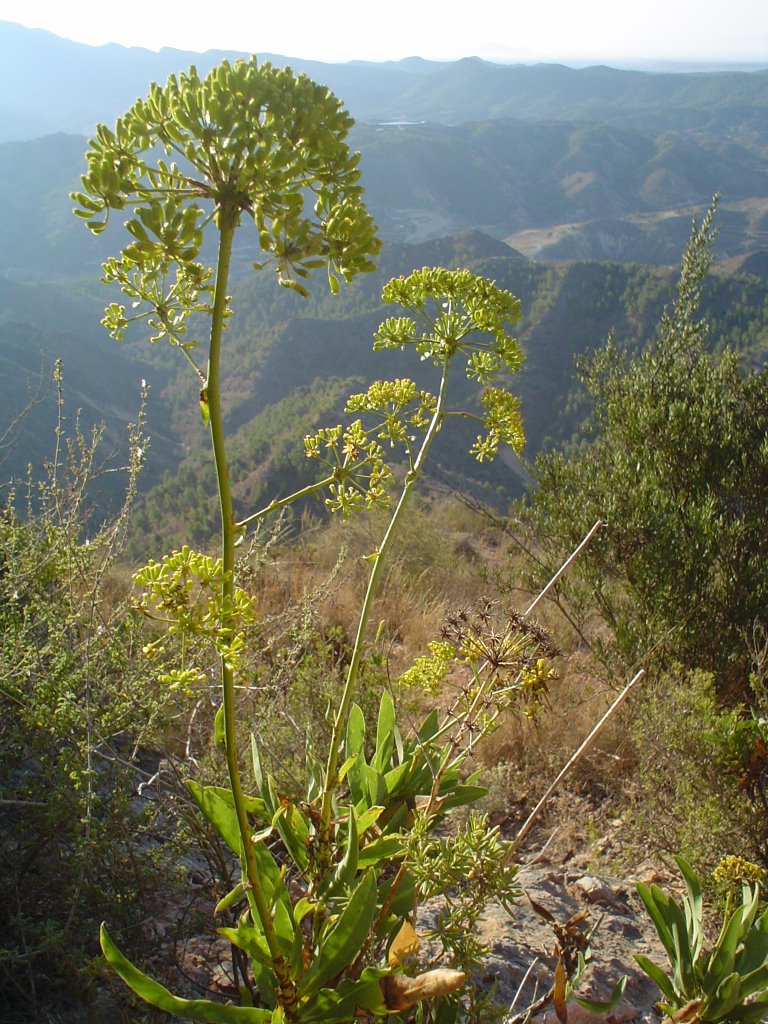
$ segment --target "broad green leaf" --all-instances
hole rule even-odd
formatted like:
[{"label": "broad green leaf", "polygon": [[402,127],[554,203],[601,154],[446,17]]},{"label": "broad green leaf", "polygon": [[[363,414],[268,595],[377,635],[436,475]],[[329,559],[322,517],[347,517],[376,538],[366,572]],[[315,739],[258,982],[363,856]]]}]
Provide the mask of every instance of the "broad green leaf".
[{"label": "broad green leaf", "polygon": [[365,942],[377,911],[376,882],[374,872],[370,869],[361,880],[340,916],[322,937],[309,968],[300,983],[299,996],[305,998],[313,994],[350,964]]},{"label": "broad green leaf", "polygon": [[353,704],[348,718],[345,751],[347,757],[356,757],[355,763],[350,767],[347,776],[347,781],[353,801],[357,806],[362,800],[367,799],[367,788],[365,782],[365,770],[366,766],[364,754],[365,724],[363,713],[359,705]]},{"label": "broad green leaf", "polygon": [[361,753],[364,749],[365,731],[365,722],[362,710],[357,703],[353,703],[350,712],[347,724],[346,741],[345,751],[348,757]]},{"label": "broad green leaf", "polygon": [[347,836],[343,858],[335,867],[326,885],[320,887],[319,894],[326,899],[342,893],[353,881],[358,869],[359,836],[356,815],[353,807],[349,807]]},{"label": "broad green leaf", "polygon": [[401,858],[405,852],[402,839],[396,835],[385,835],[374,840],[359,851],[358,858],[358,869],[372,867],[383,861],[395,860]]},{"label": "broad green leaf", "polygon": [[166,988],[147,976],[127,960],[110,938],[103,923],[100,932],[101,946],[106,959],[121,979],[145,1002],[177,1017],[213,1024],[265,1024],[272,1021],[272,1011],[247,1007],[234,1007],[202,999],[194,1000],[173,996]]},{"label": "broad green leaf", "polygon": [[271,967],[272,959],[267,942],[262,930],[252,921],[240,920],[236,927],[222,927],[217,929],[217,933],[248,954],[251,961]]},{"label": "broad green leaf", "polygon": [[634,958],[643,971],[652,979],[665,997],[674,1003],[678,997],[671,980],[663,970],[645,956],[637,953]]},{"label": "broad green leaf", "polygon": [[729,1022],[740,1022],[740,1024],[756,1024],[765,1020],[768,1015],[768,992],[753,997],[746,1006],[740,1006],[736,1007],[729,1013]]},{"label": "broad green leaf", "polygon": [[301,1008],[300,1019],[302,1023],[351,1020],[364,1014],[385,1015],[387,1011],[379,980],[390,972],[373,968],[366,968],[358,980],[346,979],[333,989],[323,988]]},{"label": "broad green leaf", "polygon": [[734,972],[723,979],[714,995],[709,1000],[706,1011],[706,1016],[711,1020],[727,1019],[730,1013],[740,1001],[740,979],[738,974]]},{"label": "broad green leaf", "polygon": [[740,962],[741,958],[737,958],[736,969],[741,978],[742,995],[746,998],[748,995],[768,989],[768,951],[765,951],[763,958],[758,967],[751,970],[747,973],[744,973],[743,966]]},{"label": "broad green leaf", "polygon": [[473,803],[487,795],[489,791],[486,787],[470,785],[458,785],[443,797],[440,798],[440,805],[442,812],[447,810]]},{"label": "broad green leaf", "polygon": [[276,981],[271,956],[265,939],[262,932],[251,923],[247,923],[240,921],[237,928],[219,928],[217,932],[248,955],[251,969],[258,990],[262,1000],[270,1006],[275,1006],[277,999]]},{"label": "broad green leaf", "polygon": [[388,836],[397,836],[406,825],[412,813],[408,805],[403,801],[397,805],[397,809],[390,813],[385,813],[380,816],[379,823],[383,835]]},{"label": "broad green leaf", "polygon": [[298,924],[310,913],[314,911],[317,901],[311,899],[305,896],[300,899],[294,906],[293,911],[294,921]]},{"label": "broad green leaf", "polygon": [[364,769],[370,804],[385,804],[387,796],[387,789],[384,775],[371,764]]},{"label": "broad green leaf", "polygon": [[[244,800],[247,813],[266,823],[270,820],[271,814],[267,812],[267,808],[265,802],[259,797],[245,795]],[[206,786],[205,790],[213,794],[234,810],[234,799],[231,791],[228,787],[212,786]]]},{"label": "broad green leaf", "polygon": [[264,781],[258,749],[258,744],[255,734],[251,732],[251,747],[254,776],[259,793],[264,797]]},{"label": "broad green leaf", "polygon": [[283,813],[276,822],[278,831],[299,870],[305,871],[309,862],[308,848],[309,838],[309,824],[302,811],[292,802],[288,802]]},{"label": "broad green leaf", "polygon": [[225,721],[224,708],[223,703],[217,710],[214,720],[214,743],[217,749],[224,751],[226,746],[225,739],[225,733],[224,729]]},{"label": "broad green leaf", "polygon": [[291,902],[282,873],[275,860],[269,848],[262,842],[254,845],[253,850],[259,878],[263,888],[265,899],[269,905],[279,900],[290,906]]},{"label": "broad green leaf", "polygon": [[422,744],[428,743],[437,733],[439,729],[439,719],[437,709],[433,709],[425,719],[418,732],[418,737]]},{"label": "broad green leaf", "polygon": [[725,920],[719,936],[708,962],[704,985],[705,991],[712,992],[722,979],[731,974],[735,964],[736,950],[751,926],[757,905],[758,893],[756,889],[750,902],[739,907],[733,912],[730,918]]},{"label": "broad green leaf", "polygon": [[688,898],[685,902],[686,921],[690,940],[692,958],[695,962],[701,951],[703,939],[702,926],[703,903],[702,892],[699,880],[692,868],[684,858],[677,856],[675,860],[684,878]]},{"label": "broad green leaf", "polygon": [[765,911],[753,925],[746,938],[743,947],[736,955],[735,968],[745,979],[758,969],[768,965],[768,911]]},{"label": "broad green leaf", "polygon": [[345,760],[339,770],[338,775],[339,782],[343,782],[347,774],[357,759],[357,755],[353,755]]},{"label": "broad green leaf", "polygon": [[[299,870],[304,871],[308,864],[308,855],[309,823],[296,804],[276,792],[272,778],[262,776],[261,789],[266,809],[271,815],[271,825],[275,827]],[[258,759],[257,751],[254,756]]]},{"label": "broad green leaf", "polygon": [[240,857],[241,845],[241,837],[236,813],[233,804],[228,802],[216,787],[203,787],[193,780],[188,780],[187,785],[195,801],[203,814],[236,856]]},{"label": "broad green leaf", "polygon": [[305,766],[308,782],[306,793],[306,802],[310,804],[320,799],[324,790],[325,780],[325,767],[314,754],[311,736],[308,732],[305,748]]},{"label": "broad green leaf", "polygon": [[376,750],[371,763],[379,772],[384,773],[390,769],[394,747],[395,711],[391,695],[388,690],[384,689],[381,696],[377,723]]},{"label": "broad green leaf", "polygon": [[664,895],[656,885],[649,886],[644,883],[638,883],[636,889],[656,929],[658,936],[664,947],[673,966],[676,958],[676,950],[670,928],[662,911],[663,903],[659,905],[659,898],[664,901]]},{"label": "broad green leaf", "polygon": [[[391,918],[396,922],[413,913],[416,898],[415,881],[411,872],[406,871],[395,894],[392,899],[390,907]],[[380,883],[379,899],[382,904],[389,896],[391,889],[391,883]],[[391,930],[392,922],[383,927],[381,932],[386,933]],[[376,938],[382,938],[381,933]]]},{"label": "broad green leaf", "polygon": [[400,790],[407,790],[408,786],[403,784],[411,781],[410,777],[413,767],[413,762],[409,761],[392,768],[384,775],[386,788],[390,798],[397,795],[401,795]]},{"label": "broad green leaf", "polygon": [[292,973],[295,977],[301,964],[301,959],[303,944],[303,935],[300,928],[294,920],[293,909],[288,901],[279,899],[274,902],[272,914],[275,931],[282,953],[292,969]]},{"label": "broad green leaf", "polygon": [[690,942],[685,913],[681,907],[672,898],[668,898],[665,910],[675,948],[676,958],[674,965],[675,977],[682,992],[690,999],[695,998],[697,993],[697,988],[694,976]]},{"label": "broad green leaf", "polygon": [[376,822],[384,810],[384,807],[380,805],[373,805],[365,810],[362,814],[358,814],[358,830],[361,836]]},{"label": "broad green leaf", "polygon": [[238,903],[245,898],[245,889],[242,883],[239,883],[218,902],[213,913],[217,916],[230,907]]},{"label": "broad green leaf", "polygon": [[397,761],[402,764],[404,760],[404,746],[402,734],[396,721],[393,728],[393,732],[395,744],[395,749],[397,756]]}]

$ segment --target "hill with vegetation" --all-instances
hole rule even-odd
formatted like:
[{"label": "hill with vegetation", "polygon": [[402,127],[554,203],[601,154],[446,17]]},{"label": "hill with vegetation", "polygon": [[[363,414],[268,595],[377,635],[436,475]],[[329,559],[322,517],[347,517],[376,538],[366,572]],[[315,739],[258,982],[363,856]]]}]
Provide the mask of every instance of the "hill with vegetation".
[{"label": "hill with vegetation", "polygon": [[[768,250],[768,143],[757,147],[747,139],[696,138],[592,124],[544,123],[501,120],[459,125],[356,126],[352,142],[361,150],[363,179],[371,209],[386,240],[419,242],[475,228],[504,241],[537,260],[607,259],[616,262],[674,264],[687,237],[692,216],[704,209],[715,192],[722,193],[718,250],[722,260]],[[72,215],[68,193],[78,187],[86,141],[83,137],[58,134],[30,141],[0,143],[0,276],[17,280],[41,280],[85,276],[94,281],[101,261],[116,245],[111,229],[97,239],[89,238]],[[240,271],[250,269],[251,253],[243,256]]]},{"label": "hill with vegetation", "polygon": [[[315,290],[306,303],[250,271],[258,250],[248,239],[232,253],[238,313],[228,332],[230,387],[226,416],[249,468],[241,474],[243,496],[252,500],[300,481],[305,470],[296,438],[272,427],[294,415],[309,427],[341,416],[349,365],[354,361],[356,380],[399,373],[398,358],[372,359],[369,338],[386,314],[378,296],[386,279],[423,265],[465,266],[494,278],[521,297],[524,316],[519,335],[528,359],[518,384],[526,413],[527,459],[574,436],[588,408],[572,373],[575,356],[594,349],[611,331],[632,351],[642,344],[671,294],[669,265],[676,263],[695,215],[720,191],[718,253],[723,273],[709,279],[704,299],[716,344],[735,346],[753,367],[763,364],[766,347],[766,254],[768,250],[768,137],[764,122],[768,73],[651,74],[600,68],[501,66],[470,58],[447,65],[414,60],[378,65],[293,63],[335,89],[361,119],[351,138],[362,153],[362,181],[385,242],[377,271],[336,298]],[[9,421],[23,410],[58,357],[64,359],[66,384],[87,428],[105,418],[109,435],[117,438],[135,408],[140,380],[150,380],[150,449],[142,486],[157,489],[146,508],[171,507],[179,486],[204,491],[196,475],[206,431],[189,423],[185,412],[197,399],[198,380],[162,346],[138,356],[138,330],[119,348],[109,343],[99,325],[105,295],[97,293],[100,262],[117,248],[118,223],[94,239],[71,214],[70,190],[78,187],[86,139],[66,132],[115,116],[146,84],[194,61],[204,70],[223,55],[85,46],[2,22],[0,35],[11,57],[0,70],[6,98],[0,133],[0,252],[1,396]],[[496,504],[522,492],[528,475],[516,458],[486,470],[457,460],[447,437],[437,449],[439,470],[448,486],[476,488]],[[39,465],[52,419],[33,409],[6,466],[16,474],[30,462]],[[196,536],[205,536],[209,520],[201,513]]]},{"label": "hill with vegetation", "polygon": [[[593,262],[541,266],[476,231],[431,243],[387,247],[379,268],[333,298],[318,288],[305,301],[257,275],[240,281],[233,296],[237,311],[227,332],[226,421],[238,459],[239,499],[248,507],[311,482],[314,467],[304,459],[301,438],[316,427],[342,422],[345,397],[371,379],[397,377],[409,371],[396,353],[375,354],[371,348],[372,334],[386,317],[398,311],[380,304],[381,286],[390,277],[426,265],[462,266],[488,277],[520,297],[524,314],[517,333],[527,359],[513,386],[522,399],[527,442],[524,457],[531,461],[539,450],[564,444],[579,432],[590,405],[575,376],[575,357],[596,350],[612,332],[623,349],[636,353],[649,339],[664,307],[673,298],[674,272],[667,269]],[[212,495],[212,480],[204,453],[209,442],[202,423],[185,415],[197,401],[197,381],[178,358],[177,372],[162,395],[187,453],[175,471],[149,493],[139,519],[142,537],[164,534],[163,509],[180,507],[182,491]],[[712,326],[711,342],[714,347],[734,346],[748,366],[763,366],[768,352],[768,283],[752,275],[714,274],[707,279],[702,302]],[[523,493],[529,479],[524,464],[511,457],[483,467],[464,455],[466,437],[454,425],[438,438],[433,478],[452,489],[473,491],[498,506]],[[205,541],[215,526],[214,509],[195,518],[195,541]],[[425,364],[419,386],[431,386],[430,365]],[[295,416],[301,431],[281,428]],[[355,380],[343,379],[354,365]]]},{"label": "hill with vegetation", "polygon": [[[255,162],[252,116],[215,137],[206,123],[186,154],[214,189],[221,252],[208,351],[196,293],[173,310],[153,285],[174,264],[196,282],[198,239],[167,201],[189,203],[188,184],[161,164],[145,190],[128,176],[111,189],[112,168],[126,157],[125,140],[90,167],[80,212],[140,202],[127,259],[156,319],[185,324],[201,349],[146,343],[145,320],[128,326],[120,346],[102,334],[94,261],[113,239],[70,249],[58,206],[68,172],[47,166],[46,147],[75,158],[69,137],[5,143],[3,219],[13,230],[0,283],[0,407],[17,422],[0,436],[0,459],[32,462],[30,498],[0,486],[0,833],[3,1021],[150,1019],[108,989],[95,937],[117,974],[154,1007],[203,1020],[355,1020],[361,1012],[412,1011],[400,997],[442,977],[423,1019],[522,1023],[551,1002],[560,1018],[587,962],[585,913],[553,902],[555,873],[615,908],[619,893],[563,872],[594,863],[627,865],[681,853],[686,910],[649,883],[638,885],[673,971],[637,957],[677,1020],[694,1011],[713,1024],[759,1024],[768,1005],[767,910],[758,918],[758,888],[766,879],[768,703],[766,490],[768,486],[768,291],[762,255],[724,233],[726,263],[711,273],[713,208],[685,247],[679,283],[667,266],[590,260],[533,262],[495,207],[592,218],[550,225],[553,245],[575,244],[611,202],[616,238],[626,220],[651,238],[673,211],[653,191],[676,173],[683,189],[708,188],[707,158],[721,177],[742,161],[731,185],[758,232],[761,179],[749,145],[670,136],[668,166],[657,128],[535,123],[550,159],[517,171],[509,133],[522,138],[527,122],[376,127],[370,141],[405,139],[399,175],[408,201],[419,200],[422,224],[389,234],[381,253],[356,193],[326,187],[339,176],[356,185],[355,164],[326,136],[334,115],[300,133],[282,78]],[[341,472],[325,479],[338,510],[362,512],[347,522],[321,520],[319,505],[292,504],[294,520],[271,516],[283,496],[326,473],[304,457],[301,436],[341,420],[346,397],[374,378],[408,377],[439,394],[433,404],[399,379],[354,403],[370,423],[328,443]],[[519,861],[548,859],[548,888],[534,911],[556,930],[556,955],[511,966],[479,915],[486,904],[515,912]],[[379,267],[332,296],[322,273],[303,299],[268,273],[250,274],[256,247],[249,214],[289,209],[266,245],[294,269],[343,253],[348,271]],[[149,383],[149,407],[123,448],[121,482],[125,499],[96,522],[88,501],[99,446],[88,425],[104,415],[110,439],[123,433]],[[413,273],[394,290],[419,321],[390,320],[373,355],[370,336],[386,315],[381,286],[391,276],[436,263],[451,269]],[[254,64],[222,70],[212,94],[218,110],[272,73]],[[296,226],[289,212],[309,180],[330,200],[327,223]],[[719,934],[701,891],[732,914],[715,956],[703,953],[704,934]],[[520,450],[519,395],[529,448],[478,466],[460,452],[493,455],[497,441]],[[493,974],[502,975],[527,1006],[491,1005]],[[406,451],[391,480],[400,497],[388,512],[379,506],[396,446]],[[397,227],[399,192],[382,200],[380,218]],[[438,214],[467,229],[432,239]],[[552,588],[553,573],[579,544],[579,558]],[[642,930],[610,920],[638,950]],[[434,153],[461,161],[423,174]],[[477,809],[453,821],[440,816],[469,802]],[[133,144],[153,138],[139,113]],[[146,223],[162,224],[156,244],[142,238]],[[445,1015],[436,998],[461,991]],[[385,171],[368,193],[387,197]],[[234,226],[245,242],[227,259]],[[535,174],[550,202],[536,207]],[[194,885],[189,899],[178,891],[183,873]],[[217,916],[203,935],[200,907]],[[209,557],[218,523],[221,560]],[[30,189],[13,166],[22,153]],[[250,731],[252,758],[237,754]]]}]

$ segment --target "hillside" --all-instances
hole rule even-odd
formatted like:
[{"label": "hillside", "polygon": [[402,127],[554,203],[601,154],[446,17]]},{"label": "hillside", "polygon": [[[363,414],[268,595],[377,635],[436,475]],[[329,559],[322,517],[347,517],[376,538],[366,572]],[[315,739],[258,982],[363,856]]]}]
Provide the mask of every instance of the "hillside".
[{"label": "hillside", "polygon": [[706,206],[714,193],[722,193],[720,253],[725,257],[768,247],[768,176],[765,145],[758,147],[746,139],[647,131],[593,123],[537,122],[501,119],[455,125],[359,126],[354,139],[363,154],[364,179],[371,207],[389,238],[415,240],[475,227],[506,240],[537,259],[597,259],[664,264],[675,263],[689,233],[692,214]]},{"label": "hillside", "polygon": [[[601,260],[675,265],[695,213],[701,214],[715,193],[720,193],[720,258],[732,259],[768,249],[768,71],[656,73],[596,67],[502,65],[471,58],[446,64],[414,58],[397,62],[331,64],[260,54],[329,85],[359,121],[351,140],[362,152],[363,179],[370,205],[387,240],[417,242],[476,228],[508,243],[526,255],[542,261]],[[85,139],[98,120],[110,123],[155,81],[195,63],[203,74],[225,57],[235,59],[243,54],[209,51],[203,55],[168,49],[158,52],[118,46],[91,47],[0,21],[0,85],[4,99],[0,107],[0,276],[26,281],[97,274],[100,260],[113,248],[110,238],[90,239],[70,216],[68,192],[77,187],[84,164]]]},{"label": "hillside", "polygon": [[[294,435],[273,426],[294,419],[307,427],[340,415],[350,375],[362,380],[403,373],[397,359],[372,358],[369,338],[385,314],[378,297],[384,280],[422,265],[468,266],[520,295],[525,316],[519,331],[528,359],[518,383],[525,411],[529,458],[544,446],[565,441],[578,430],[584,411],[572,374],[575,355],[598,346],[611,330],[630,349],[644,342],[669,296],[672,275],[692,222],[720,191],[718,256],[725,276],[711,280],[707,299],[717,329],[713,342],[738,346],[752,365],[761,365],[767,351],[765,254],[768,250],[768,137],[764,115],[768,98],[768,72],[657,74],[588,68],[502,66],[472,59],[445,65],[413,60],[380,65],[295,62],[295,67],[328,83],[361,119],[350,140],[362,152],[362,181],[385,242],[376,272],[334,299],[319,287],[306,303],[278,288],[269,274],[253,276],[251,243],[240,243],[233,256],[236,315],[228,331],[228,420],[243,460],[250,462],[240,498],[254,501],[274,487],[292,487],[306,471]],[[6,103],[0,115],[0,207],[0,356],[3,362],[0,396],[11,420],[58,356],[64,357],[69,392],[88,425],[105,416],[115,437],[134,410],[139,379],[153,384],[148,417],[153,440],[145,488],[163,483],[154,500],[173,503],[179,467],[189,487],[197,478],[198,446],[208,444],[196,411],[198,382],[171,350],[146,347],[137,333],[117,349],[99,328],[100,311],[111,296],[98,286],[100,262],[121,244],[119,223],[94,239],[71,214],[70,191],[78,187],[86,145],[85,135],[96,118],[110,120],[156,79],[195,60],[203,72],[225,55],[85,46],[0,21],[0,43],[10,56],[0,69]],[[527,475],[516,461],[483,468],[456,457],[460,443],[443,438],[437,457],[444,482],[477,487],[499,503],[524,488]],[[27,428],[14,456],[13,469],[41,459],[47,430]]]},{"label": "hillside", "polygon": [[765,112],[768,105],[768,71],[748,73],[651,74],[600,66],[577,69],[559,65],[498,65],[475,58],[465,58],[422,78],[410,91],[398,99],[401,117],[449,122],[501,117],[522,117],[528,119],[586,120],[647,128],[651,126],[678,130],[719,131],[741,125],[743,129],[765,133]]},{"label": "hillside", "polygon": [[[313,465],[303,458],[302,435],[318,427],[342,421],[345,396],[372,379],[413,374],[414,369],[395,353],[372,353],[371,334],[392,309],[380,305],[381,284],[392,274],[435,263],[468,267],[520,296],[524,315],[517,334],[527,357],[522,371],[512,384],[522,401],[527,441],[524,457],[530,461],[540,449],[565,442],[578,432],[588,408],[573,375],[575,357],[600,346],[611,331],[627,350],[636,350],[651,338],[663,306],[672,299],[675,275],[672,271],[597,262],[541,266],[475,232],[417,246],[389,246],[383,266],[331,300],[319,287],[306,302],[276,288],[268,277],[259,274],[240,282],[233,297],[237,312],[228,331],[225,389],[227,395],[226,418],[238,467],[238,499],[247,509],[313,481]],[[162,395],[188,454],[149,496],[140,523],[142,535],[163,534],[163,511],[178,506],[192,494],[212,494],[209,465],[198,450],[208,446],[207,434],[196,414],[197,382],[179,363],[179,372]],[[750,275],[714,275],[708,281],[703,304],[713,323],[712,344],[736,346],[749,365],[764,365],[768,354],[768,283]],[[450,426],[439,439],[433,473],[444,486],[474,490],[490,502],[502,505],[525,488],[528,474],[518,460],[505,458],[481,466],[464,454],[475,433]],[[215,523],[212,507],[187,524],[198,542],[206,540]],[[432,386],[430,367],[425,364],[418,384]]]},{"label": "hillside", "polygon": [[[65,47],[73,71],[46,112],[20,88],[41,44],[46,51],[42,93],[55,93],[62,40],[18,36],[5,112],[19,126],[56,122],[55,133],[0,142],[0,855],[8,870],[0,876],[0,1024],[151,1019],[108,976],[108,966],[153,1008],[196,1019],[301,1024],[387,1014],[398,1021],[526,1024],[552,1004],[561,1022],[594,946],[605,967],[577,991],[610,999],[611,1024],[673,1023],[756,1024],[768,1004],[768,910],[756,917],[768,865],[768,629],[768,194],[760,75],[664,81],[569,69],[496,69],[474,60],[435,69],[423,62],[339,68],[359,104],[389,101],[457,112],[487,101],[482,119],[358,125],[367,198],[382,226],[382,251],[360,199],[357,164],[334,129],[346,119],[317,87],[249,66],[223,69],[202,90],[151,96],[152,120],[99,131],[79,213],[114,212],[108,229],[96,239],[69,212],[86,141],[60,129],[131,88],[135,66],[158,67],[178,56],[99,47],[103,95],[87,48]],[[121,505],[126,449],[143,398],[133,451],[145,470]],[[716,201],[683,248],[691,221],[721,189],[719,265],[711,269]],[[656,867],[678,852],[686,910],[652,884],[682,886]],[[194,180],[165,163],[145,169],[139,156],[159,146],[196,169]],[[689,963],[724,911],[731,918],[703,969]],[[99,260],[120,252],[122,212],[135,242],[104,270],[125,292],[100,286]],[[390,456],[402,496],[389,520],[381,505]],[[633,902],[625,885],[592,870],[646,879]],[[260,242],[296,289],[261,267]],[[454,271],[427,271],[387,289],[388,279],[436,264]],[[401,297],[412,317],[382,302],[382,288]],[[530,113],[504,113],[516,89]],[[326,517],[320,480],[342,514]],[[308,223],[301,205],[312,194],[319,223]],[[644,903],[661,941],[635,915]],[[332,428],[372,413],[363,429]],[[217,243],[215,288],[206,275]],[[667,949],[672,978],[655,962]],[[359,503],[371,513],[341,521]]]},{"label": "hillside", "polygon": [[[363,178],[369,205],[386,240],[416,242],[477,228],[540,260],[607,259],[618,262],[675,264],[688,234],[692,216],[702,212],[715,192],[721,192],[719,256],[725,260],[768,248],[768,171],[764,153],[745,141],[689,138],[602,126],[501,120],[459,125],[356,126],[351,142],[361,150]],[[101,261],[118,245],[119,224],[95,240],[71,214],[70,191],[78,187],[87,139],[59,133],[30,141],[0,143],[0,277],[24,281],[81,277],[96,282]],[[241,272],[249,272],[252,254],[243,255]]]},{"label": "hillside", "polygon": [[[179,460],[179,448],[167,407],[153,399],[169,381],[169,372],[161,364],[151,369],[132,360],[130,349],[114,345],[99,324],[103,293],[96,302],[86,295],[47,284],[14,282],[0,278],[0,435],[21,414],[24,420],[0,448],[0,479],[26,477],[28,465],[34,467],[33,475],[41,474],[44,461],[52,457],[56,437],[57,411],[51,378],[56,360],[62,360],[65,427],[71,437],[76,421],[86,438],[94,427],[102,423],[106,429],[100,457],[109,457],[112,465],[121,464],[126,454],[126,423],[135,422],[138,413],[142,378],[149,378],[155,390],[150,401],[153,440],[143,484],[148,487]],[[120,485],[116,479],[99,484],[111,495]]]}]

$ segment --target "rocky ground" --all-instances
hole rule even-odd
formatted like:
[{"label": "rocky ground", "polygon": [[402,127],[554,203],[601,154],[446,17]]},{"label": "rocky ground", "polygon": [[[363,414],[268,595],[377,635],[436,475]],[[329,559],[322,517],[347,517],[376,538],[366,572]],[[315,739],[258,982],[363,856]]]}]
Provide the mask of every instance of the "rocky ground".
[{"label": "rocky ground", "polygon": [[[483,988],[493,987],[501,1018],[510,1023],[551,988],[556,960],[554,927],[545,915],[561,927],[584,911],[588,912],[578,926],[585,932],[594,929],[589,942],[593,958],[575,994],[605,1000],[620,977],[628,975],[623,1000],[605,1016],[598,1018],[572,1001],[567,1007],[570,1024],[594,1024],[603,1019],[609,1024],[652,1024],[661,1018],[654,1004],[660,992],[637,967],[632,956],[641,952],[662,965],[666,964],[664,951],[635,891],[636,881],[655,882],[664,888],[677,887],[675,875],[648,863],[628,877],[614,878],[604,872],[591,870],[588,853],[544,854],[520,871],[519,880],[524,893],[511,914],[498,905],[489,906],[480,920],[480,938],[491,950],[478,980]],[[175,967],[165,967],[168,986],[180,994],[198,996],[206,991],[226,997],[236,996],[230,946],[223,940],[200,934],[176,943],[180,923],[171,907],[166,914],[160,914],[151,925],[159,946],[174,950]],[[533,1018],[541,1024],[558,1020],[550,1003]],[[428,925],[430,916],[440,909],[434,904],[423,907],[422,923]]]},{"label": "rocky ground", "polygon": [[[482,981],[496,985],[496,1000],[507,1009],[507,1019],[513,1018],[550,989],[553,980],[555,935],[552,927],[530,903],[546,910],[561,927],[585,909],[589,916],[581,923],[584,930],[595,929],[590,939],[591,963],[576,994],[605,1001],[618,980],[627,974],[627,983],[623,999],[606,1017],[608,1024],[649,1023],[658,1019],[654,1001],[660,996],[657,987],[637,968],[632,955],[641,952],[662,965],[666,963],[663,950],[635,892],[632,880],[611,878],[586,871],[575,859],[564,866],[540,861],[520,872],[520,881],[525,893],[511,916],[500,907],[490,907],[481,920],[481,937],[491,950]],[[572,1024],[586,1024],[594,1015],[572,1002],[567,1015]],[[649,866],[637,879],[665,884],[665,878]],[[551,1005],[540,1013],[538,1019],[557,1020]]]}]

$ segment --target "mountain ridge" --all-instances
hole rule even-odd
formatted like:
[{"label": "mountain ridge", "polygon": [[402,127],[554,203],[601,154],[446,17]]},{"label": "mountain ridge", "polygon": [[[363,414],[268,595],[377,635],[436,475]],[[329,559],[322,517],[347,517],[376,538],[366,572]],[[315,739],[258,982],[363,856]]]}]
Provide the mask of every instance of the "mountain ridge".
[{"label": "mountain ridge", "polygon": [[[259,58],[309,74],[340,95],[356,119],[372,121],[412,118],[450,123],[502,116],[620,121],[630,118],[642,127],[665,118],[666,125],[700,130],[708,125],[722,129],[735,121],[764,132],[764,113],[768,103],[768,70],[676,73],[638,71],[595,66],[577,69],[560,64],[498,64],[474,57],[446,63],[415,58],[380,63],[364,61],[329,63],[260,52]],[[150,81],[164,82],[168,76],[195,64],[202,75],[225,58],[233,60],[250,56],[246,51],[216,49],[200,53],[167,47],[158,51],[110,44],[98,48],[67,40],[41,29],[29,29],[12,22],[0,21],[0,50],[5,58],[0,67],[0,142],[62,131],[89,135],[98,121],[111,122],[148,89]]]}]

